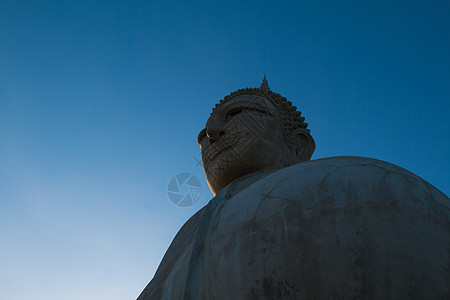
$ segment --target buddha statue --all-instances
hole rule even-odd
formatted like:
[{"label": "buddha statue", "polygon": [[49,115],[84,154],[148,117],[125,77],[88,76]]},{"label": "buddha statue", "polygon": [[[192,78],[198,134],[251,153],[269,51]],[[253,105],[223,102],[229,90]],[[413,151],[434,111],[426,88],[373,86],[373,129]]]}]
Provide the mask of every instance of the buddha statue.
[{"label": "buddha statue", "polygon": [[215,197],[210,202],[187,221],[177,234],[167,251],[154,277],[137,300],[161,299],[210,300],[252,299],[450,299],[450,199],[429,183],[400,167],[375,159],[347,156],[310,160],[315,148],[315,143],[300,112],[285,98],[271,91],[265,77],[260,88],[242,89],[227,96],[217,104],[198,137],[204,171],[209,186]]}]

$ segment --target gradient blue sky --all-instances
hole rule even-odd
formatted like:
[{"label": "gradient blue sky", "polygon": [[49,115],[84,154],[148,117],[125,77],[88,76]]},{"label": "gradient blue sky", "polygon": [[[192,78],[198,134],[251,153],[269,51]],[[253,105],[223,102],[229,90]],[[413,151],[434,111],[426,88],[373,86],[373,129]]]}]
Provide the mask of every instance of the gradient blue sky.
[{"label": "gradient blue sky", "polygon": [[[194,158],[200,158],[196,139],[215,103],[229,93],[239,88],[259,86],[263,75],[267,75],[272,90],[281,94],[298,106],[309,124],[317,145],[313,158],[346,155],[368,156],[397,164],[424,178],[446,194],[450,195],[450,5],[450,1],[168,1],[1,1],[0,8],[0,299],[72,300],[99,299],[112,300],[135,299],[152,277],[164,253],[177,231],[188,218],[209,201],[212,195]],[[177,208],[168,201],[166,189],[171,176],[188,171],[202,180],[203,192],[200,202],[189,208]]]}]

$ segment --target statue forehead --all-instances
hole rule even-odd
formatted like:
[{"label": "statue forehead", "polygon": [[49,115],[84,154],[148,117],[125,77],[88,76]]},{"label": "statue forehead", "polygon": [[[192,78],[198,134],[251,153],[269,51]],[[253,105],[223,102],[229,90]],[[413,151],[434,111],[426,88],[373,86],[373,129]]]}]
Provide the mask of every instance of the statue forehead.
[{"label": "statue forehead", "polygon": [[226,112],[230,109],[236,107],[258,107],[268,109],[273,111],[277,111],[277,107],[272,101],[265,97],[259,95],[251,94],[242,94],[233,97],[217,107],[208,120],[213,119],[219,114]]}]

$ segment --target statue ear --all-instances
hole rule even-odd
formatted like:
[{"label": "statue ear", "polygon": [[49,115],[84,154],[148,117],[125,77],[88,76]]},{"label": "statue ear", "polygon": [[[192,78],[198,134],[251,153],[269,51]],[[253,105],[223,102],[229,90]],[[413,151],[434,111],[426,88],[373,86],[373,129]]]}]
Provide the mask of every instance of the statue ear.
[{"label": "statue ear", "polygon": [[293,150],[296,157],[299,162],[304,161],[310,160],[313,153],[315,149],[315,142],[308,130],[300,128],[302,129],[296,129],[293,133]]}]

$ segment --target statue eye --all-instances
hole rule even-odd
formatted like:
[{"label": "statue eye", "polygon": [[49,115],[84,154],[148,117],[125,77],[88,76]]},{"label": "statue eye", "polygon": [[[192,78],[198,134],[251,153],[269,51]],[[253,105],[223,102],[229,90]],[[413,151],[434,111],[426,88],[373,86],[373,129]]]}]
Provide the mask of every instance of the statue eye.
[{"label": "statue eye", "polygon": [[227,116],[227,119],[231,117],[233,117],[238,114],[242,112],[244,110],[241,108],[237,108],[233,109],[228,112],[226,118]]}]

